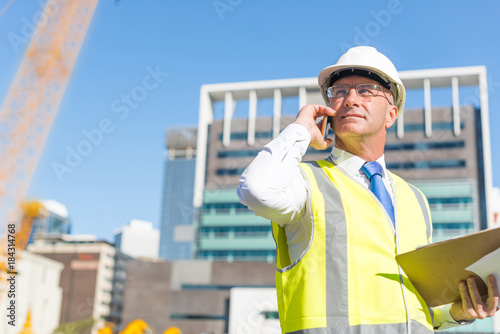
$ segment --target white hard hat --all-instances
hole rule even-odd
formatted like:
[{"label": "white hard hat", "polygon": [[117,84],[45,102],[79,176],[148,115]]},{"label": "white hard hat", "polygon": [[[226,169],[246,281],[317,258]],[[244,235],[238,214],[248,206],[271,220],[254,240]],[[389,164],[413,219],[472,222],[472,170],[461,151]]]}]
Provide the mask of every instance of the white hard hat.
[{"label": "white hard hat", "polygon": [[403,110],[405,101],[405,89],[394,65],[386,56],[379,52],[374,47],[364,46],[360,46],[351,48],[337,60],[335,64],[327,67],[321,71],[318,77],[318,81],[324,101],[329,106],[329,99],[327,96],[327,88],[331,86],[333,82],[348,75],[360,75],[369,77],[381,83],[382,85],[391,90],[394,98],[394,104],[398,107],[398,117]]}]

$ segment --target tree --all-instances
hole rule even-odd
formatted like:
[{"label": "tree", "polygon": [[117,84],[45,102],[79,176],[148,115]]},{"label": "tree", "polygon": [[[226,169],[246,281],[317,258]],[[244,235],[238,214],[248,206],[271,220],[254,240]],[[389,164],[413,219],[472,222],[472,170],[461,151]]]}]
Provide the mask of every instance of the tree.
[{"label": "tree", "polygon": [[78,321],[67,323],[63,323],[58,326],[54,331],[53,334],[80,334],[85,330],[92,327],[96,321],[92,318],[87,318]]}]

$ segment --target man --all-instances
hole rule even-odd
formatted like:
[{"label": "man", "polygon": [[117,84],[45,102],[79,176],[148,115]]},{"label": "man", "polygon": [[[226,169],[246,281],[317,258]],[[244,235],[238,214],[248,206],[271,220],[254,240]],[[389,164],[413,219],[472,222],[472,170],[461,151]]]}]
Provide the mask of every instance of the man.
[{"label": "man", "polygon": [[[428,333],[436,329],[443,329],[494,315],[498,308],[499,293],[495,278],[491,275],[488,282],[488,296],[480,296],[473,279],[460,283],[461,302],[430,310],[396,263],[394,256],[431,242],[432,228],[427,201],[421,192],[386,169],[383,154],[387,130],[404,110],[405,89],[392,62],[373,47],[354,47],[340,57],[336,64],[326,68],[319,74],[318,81],[327,106],[307,105],[300,110],[295,122],[289,126],[258,155],[241,176],[238,194],[240,200],[257,214],[273,221],[273,233],[277,246],[277,267],[276,280],[280,321],[283,333]],[[316,122],[319,117],[328,117],[335,134],[334,147],[326,160],[304,163],[300,162],[309,144],[315,149],[326,149],[333,141],[329,138],[325,140]]]}]

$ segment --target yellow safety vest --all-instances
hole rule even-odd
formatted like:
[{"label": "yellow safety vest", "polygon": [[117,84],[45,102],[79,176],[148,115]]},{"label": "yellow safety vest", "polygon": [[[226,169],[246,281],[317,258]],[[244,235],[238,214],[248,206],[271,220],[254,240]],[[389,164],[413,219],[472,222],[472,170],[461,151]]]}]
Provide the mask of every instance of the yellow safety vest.
[{"label": "yellow safety vest", "polygon": [[309,184],[308,206],[312,222],[312,229],[309,244],[297,261],[291,263],[288,251],[286,228],[273,223],[273,233],[277,246],[277,264],[276,281],[280,321],[282,332],[298,334],[355,333],[383,334],[392,333],[432,333],[432,315],[431,311],[395,261],[395,255],[412,250],[418,246],[430,243],[432,231],[428,204],[423,194],[417,189],[391,173],[395,196],[396,232],[392,228],[392,223],[382,206],[373,194],[359,183],[345,174],[329,161],[325,160],[300,164]]}]

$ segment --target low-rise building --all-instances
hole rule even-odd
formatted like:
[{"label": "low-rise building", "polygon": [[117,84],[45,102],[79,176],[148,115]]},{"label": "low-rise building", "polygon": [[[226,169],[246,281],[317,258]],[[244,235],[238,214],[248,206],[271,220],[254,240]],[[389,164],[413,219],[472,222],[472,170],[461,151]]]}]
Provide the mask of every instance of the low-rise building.
[{"label": "low-rise building", "polygon": [[154,259],[158,258],[160,235],[160,231],[154,228],[151,222],[139,220],[131,220],[129,224],[120,228],[115,231],[115,242],[116,248],[126,255],[137,258],[141,258]]},{"label": "low-rise building", "polygon": [[0,333],[9,334],[15,334],[20,333],[24,325],[28,320],[34,330],[36,328],[36,334],[52,334],[54,329],[58,327],[59,323],[62,299],[62,290],[60,286],[60,276],[64,266],[61,263],[33,253],[25,251],[18,254],[18,260],[15,264],[16,275],[8,274],[8,278],[14,277],[13,281],[8,281],[8,288],[0,297],[0,303],[2,311],[6,316],[2,315],[0,325]]},{"label": "low-rise building", "polygon": [[92,318],[96,321],[93,327],[85,332],[95,334],[99,328],[103,327],[106,320],[121,325],[121,314],[123,298],[123,293],[125,289],[126,260],[130,258],[122,254],[111,244],[105,241],[97,241],[92,238],[82,238],[66,236],[55,240],[39,240],[27,247],[30,251],[61,263],[65,265],[60,278],[60,287],[62,291],[62,306],[60,312],[60,323],[70,323]]}]

